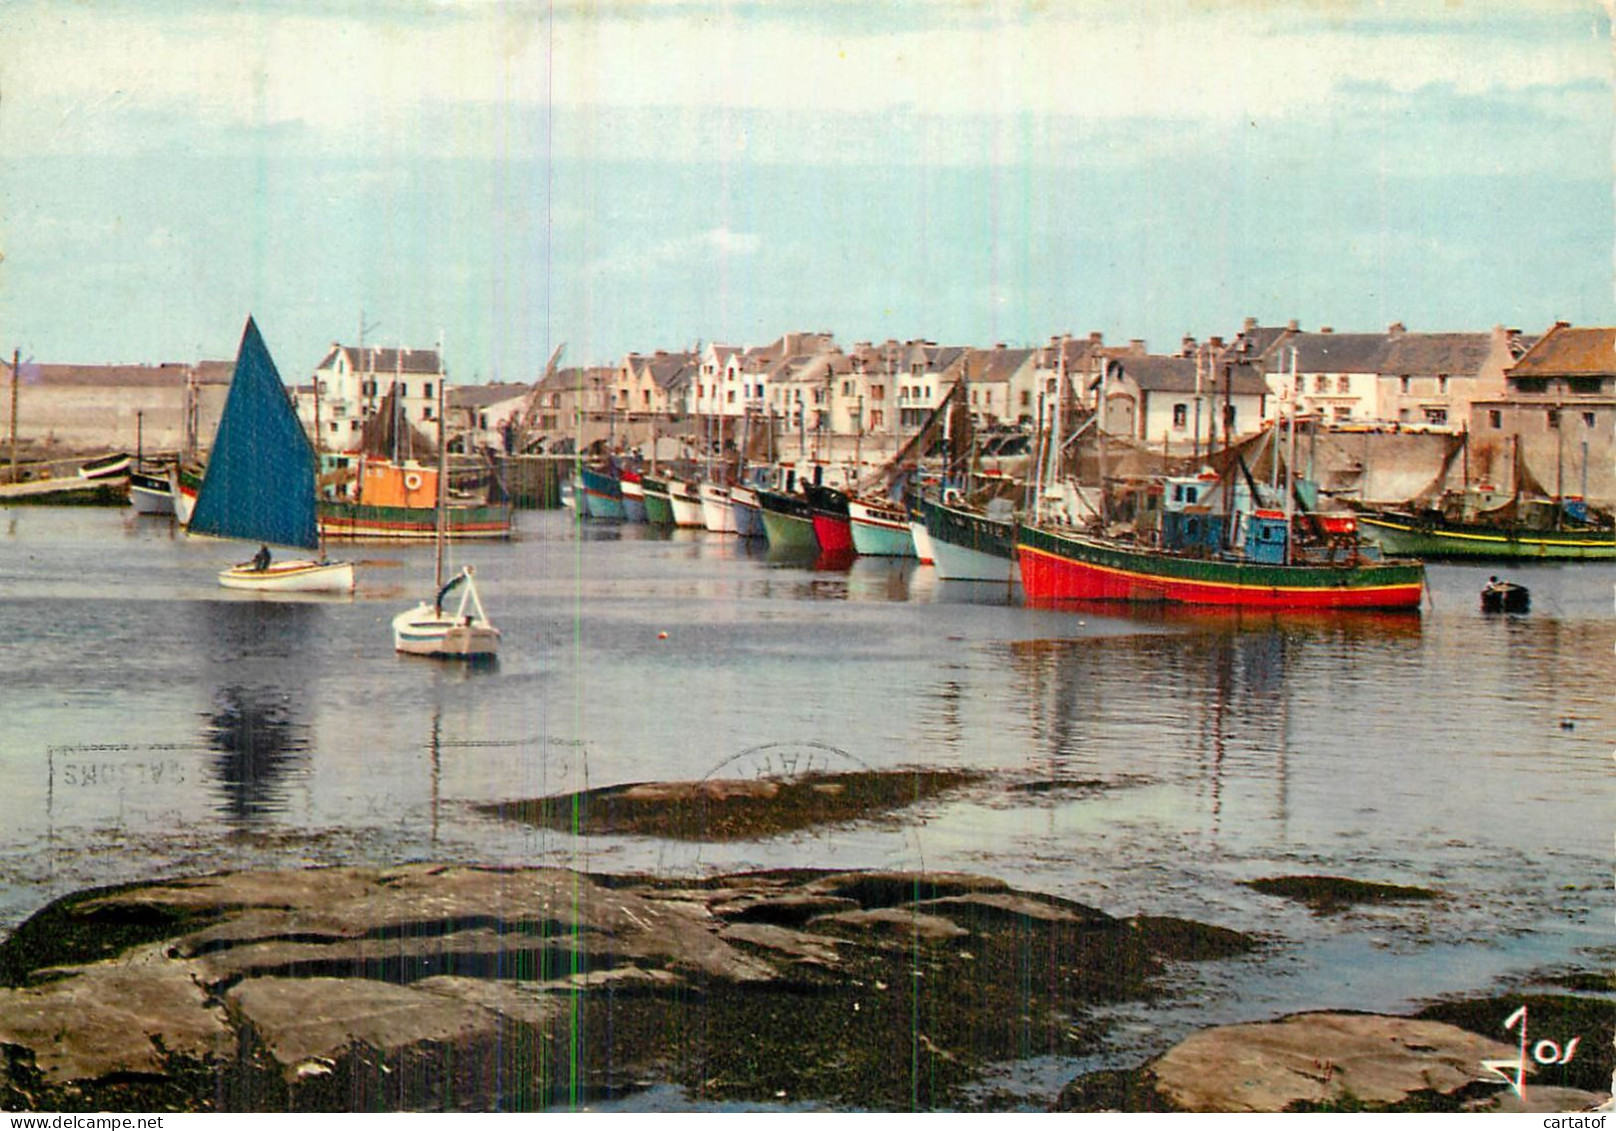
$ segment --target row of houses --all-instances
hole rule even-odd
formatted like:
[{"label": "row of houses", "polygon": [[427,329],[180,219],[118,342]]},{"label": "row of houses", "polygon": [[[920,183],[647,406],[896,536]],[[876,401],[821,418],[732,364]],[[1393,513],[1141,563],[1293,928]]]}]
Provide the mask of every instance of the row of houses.
[{"label": "row of houses", "polygon": [[[946,346],[927,340],[860,342],[844,349],[829,332],[789,333],[762,347],[709,344],[693,350],[631,353],[614,366],[560,368],[536,384],[448,385],[452,432],[470,432],[470,446],[512,450],[534,431],[555,438],[576,435],[581,423],[692,430],[699,424],[733,440],[745,428],[767,428],[782,436],[857,436],[901,442],[921,427],[954,388],[981,428],[1030,429],[1060,413],[1071,423],[1099,412],[1106,433],[1182,453],[1253,432],[1280,414],[1308,413],[1339,427],[1469,432],[1472,436],[1570,433],[1557,439],[1608,447],[1616,422],[1616,329],[1556,324],[1539,337],[1500,327],[1484,332],[1416,333],[1397,323],[1375,334],[1265,325],[1249,318],[1231,338],[1183,339],[1172,353],[1151,353],[1140,340],[1108,345],[1100,333],[1058,337],[1039,347]],[[222,406],[230,362],[148,366],[23,365],[20,422],[24,434],[71,446],[133,446],[142,433],[149,447],[206,446]],[[327,452],[354,450],[365,422],[390,396],[409,421],[432,434],[446,372],[438,350],[333,345],[294,395],[306,426]],[[9,429],[9,398],[0,398],[0,428]]]}]

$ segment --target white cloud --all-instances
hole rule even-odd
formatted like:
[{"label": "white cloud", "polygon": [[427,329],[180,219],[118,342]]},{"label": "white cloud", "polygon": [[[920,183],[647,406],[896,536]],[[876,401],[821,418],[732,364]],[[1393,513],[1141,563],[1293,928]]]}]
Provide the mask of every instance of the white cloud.
[{"label": "white cloud", "polygon": [[[309,143],[486,153],[535,145],[512,122],[548,106],[584,113],[654,108],[675,113],[751,112],[939,118],[1229,121],[1285,118],[1325,109],[1344,83],[1382,83],[1397,93],[1439,84],[1463,95],[1608,79],[1609,47],[1596,36],[1568,42],[1559,23],[1520,24],[1520,12],[1484,3],[1453,7],[1422,3],[1295,8],[1177,2],[1038,5],[1027,3],[882,5],[879,17],[855,4],[703,5],[670,2],[580,3],[557,8],[460,2],[386,21],[328,7],[313,14],[199,8],[156,15],[138,5],[121,11],[45,2],[10,14],[1,126],[27,146],[83,152],[139,143],[151,117],[202,132],[285,126],[303,127]],[[1528,9],[1543,21],[1572,8],[1539,4]],[[477,110],[456,137],[453,107]],[[1504,34],[1486,35],[1490,20],[1514,20]]]},{"label": "white cloud", "polygon": [[737,232],[723,226],[711,229],[667,240],[651,246],[614,249],[596,258],[589,266],[590,272],[601,275],[647,273],[671,265],[705,268],[731,259],[754,256],[761,250],[762,238],[755,233]]}]

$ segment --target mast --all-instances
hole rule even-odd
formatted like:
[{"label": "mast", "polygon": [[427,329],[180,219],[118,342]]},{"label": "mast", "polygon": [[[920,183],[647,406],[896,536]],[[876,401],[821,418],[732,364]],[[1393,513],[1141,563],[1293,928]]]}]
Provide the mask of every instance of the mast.
[{"label": "mast", "polygon": [[[441,614],[441,594],[443,583],[443,562],[446,533],[447,481],[447,429],[444,411],[446,403],[445,389],[446,381],[440,379],[438,390],[438,431],[439,461],[436,502],[434,605]],[[441,376],[446,377],[446,366],[441,366],[445,371]]]},{"label": "mast", "polygon": [[1100,377],[1095,418],[1096,445],[1100,519],[1102,523],[1108,521],[1108,502],[1106,472],[1105,419],[1109,358],[1100,357]]},{"label": "mast", "polygon": [[13,362],[11,373],[10,428],[10,482],[14,483],[18,482],[18,388],[20,381],[20,349],[14,349]]},{"label": "mast", "polygon": [[[1296,429],[1297,403],[1292,399],[1287,427],[1288,450],[1285,461],[1285,499],[1286,540],[1284,546],[1285,564],[1291,564],[1293,560],[1295,501],[1297,486],[1294,469],[1296,461],[1297,447]],[[1275,463],[1279,462],[1275,451]]]}]

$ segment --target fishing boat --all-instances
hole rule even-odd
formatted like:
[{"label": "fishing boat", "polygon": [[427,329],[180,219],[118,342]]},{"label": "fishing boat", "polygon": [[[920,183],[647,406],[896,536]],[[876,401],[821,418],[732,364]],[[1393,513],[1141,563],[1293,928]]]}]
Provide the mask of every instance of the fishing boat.
[{"label": "fishing boat", "polygon": [[738,484],[730,487],[730,496],[736,531],[742,538],[766,538],[766,532],[764,528],[762,512],[758,499],[758,491],[754,488]]},{"label": "fishing boat", "polygon": [[1370,559],[1352,552],[1334,558],[1288,561],[1281,556],[1288,540],[1284,515],[1258,510],[1252,518],[1244,554],[1201,556],[1044,526],[1019,525],[1016,545],[1024,591],[1029,602],[1112,601],[1232,606],[1262,609],[1418,609],[1423,594],[1424,566],[1419,561]]},{"label": "fishing boat", "polygon": [[350,592],[356,582],[351,562],[333,562],[325,558],[273,562],[269,545],[322,551],[317,514],[314,453],[253,318],[247,318],[231,384],[189,526],[192,533],[261,543],[260,552],[251,560],[219,572],[219,582],[223,587],[268,592]]},{"label": "fishing boat", "polygon": [[731,488],[709,481],[704,481],[699,488],[703,519],[703,524],[708,531],[716,533],[739,533]]},{"label": "fishing boat", "polygon": [[849,513],[853,546],[860,555],[873,556],[915,557],[915,544],[910,529],[907,509],[901,505],[882,500],[861,499],[855,497],[848,500]]},{"label": "fishing boat", "polygon": [[848,496],[844,492],[815,483],[804,484],[804,494],[811,508],[815,537],[822,552],[837,554],[855,551],[852,538]]},{"label": "fishing boat", "polygon": [[1359,525],[1387,554],[1442,560],[1512,560],[1557,561],[1616,559],[1616,528],[1569,523],[1558,529],[1532,529],[1516,523],[1451,521],[1438,512],[1363,511],[1358,514]]},{"label": "fishing boat", "polygon": [[673,525],[675,520],[667,481],[642,474],[641,483],[646,510],[646,521],[653,525]]},{"label": "fishing boat", "polygon": [[489,504],[484,490],[450,499],[446,516],[437,504],[440,497],[449,498],[447,481],[440,495],[440,480],[447,476],[446,463],[440,459],[426,464],[414,457],[416,452],[428,453],[433,444],[406,419],[395,384],[383,397],[376,413],[365,422],[361,455],[342,497],[320,499],[319,518],[322,534],[329,539],[372,540],[425,540],[437,537],[441,516],[447,539],[510,539],[513,529],[513,511],[507,503]]},{"label": "fishing boat", "polygon": [[814,554],[819,550],[815,531],[813,511],[806,499],[798,495],[759,488],[757,495],[769,549],[776,552]]},{"label": "fishing boat", "polygon": [[625,517],[622,488],[617,473],[611,468],[595,468],[583,466],[578,470],[587,517],[608,520],[621,520]]},{"label": "fishing boat", "polygon": [[690,528],[700,527],[704,525],[701,500],[694,483],[670,477],[666,483],[675,526]]},{"label": "fishing boat", "polygon": [[157,516],[170,516],[175,514],[173,487],[168,476],[154,474],[144,470],[132,470],[129,475],[129,497],[131,505],[137,514]]},{"label": "fishing boat", "polygon": [[619,472],[620,489],[625,521],[643,523],[647,521],[647,512],[641,476],[637,470],[622,468]]},{"label": "fishing boat", "polygon": [[935,565],[935,554],[932,542],[924,520],[924,514],[918,506],[913,506],[909,509],[908,522],[916,556],[922,565]]},{"label": "fishing boat", "polygon": [[[434,598],[393,617],[392,626],[396,652],[443,659],[488,660],[496,658],[502,633],[488,618],[478,592],[473,567],[466,565],[445,583],[444,576],[444,553],[449,534],[446,453],[447,444],[443,442],[444,398],[441,384],[439,390],[439,463],[437,485],[438,522],[434,545]],[[453,613],[446,611],[446,599],[458,591],[459,601]]]},{"label": "fishing boat", "polygon": [[202,470],[176,463],[168,469],[168,478],[171,489],[175,518],[180,525],[188,527],[200,489],[203,476]]},{"label": "fishing boat", "polygon": [[967,507],[957,500],[943,501],[925,499],[921,505],[937,576],[944,580],[987,582],[1015,586],[1022,580],[1015,563],[1016,525],[1008,504],[1001,500],[994,500],[991,509],[985,510]]}]

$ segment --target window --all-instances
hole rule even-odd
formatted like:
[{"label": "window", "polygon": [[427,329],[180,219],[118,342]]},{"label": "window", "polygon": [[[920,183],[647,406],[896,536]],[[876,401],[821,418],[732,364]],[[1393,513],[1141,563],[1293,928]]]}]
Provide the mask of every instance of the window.
[{"label": "window", "polygon": [[1328,378],[1322,375],[1315,378],[1315,393],[1324,393],[1328,391]]},{"label": "window", "polygon": [[735,390],[730,389],[727,394],[727,403],[734,404],[736,399]]},{"label": "window", "polygon": [[425,421],[431,421],[433,418],[433,410],[431,405],[426,405],[423,410],[423,415],[422,419]]},{"label": "window", "polygon": [[1439,395],[1445,395],[1448,391],[1448,377],[1445,375],[1440,375],[1437,380],[1437,390]]},{"label": "window", "polygon": [[1227,404],[1224,410],[1224,427],[1227,432],[1232,433],[1236,427],[1237,413],[1236,406],[1232,404]]},{"label": "window", "polygon": [[1447,410],[1442,408],[1427,408],[1424,412],[1426,423],[1434,425],[1446,425],[1448,417]]},{"label": "window", "polygon": [[1350,377],[1342,375],[1337,378],[1337,392],[1342,394],[1349,393],[1351,389]]},{"label": "window", "polygon": [[1547,378],[1538,378],[1522,377],[1515,380],[1516,387],[1519,392],[1529,394],[1541,394],[1547,392]]},{"label": "window", "polygon": [[844,380],[842,384],[842,396],[849,397],[853,395],[853,382],[850,380]]},{"label": "window", "polygon": [[1582,417],[1585,427],[1592,428],[1596,426],[1596,414],[1591,411],[1586,411],[1582,413]]},{"label": "window", "polygon": [[1020,403],[1022,407],[1029,407],[1031,403],[1031,391],[1025,389],[1020,392]]},{"label": "window", "polygon": [[870,412],[870,427],[873,429],[884,427],[884,411],[880,409],[872,409]]},{"label": "window", "polygon": [[1598,394],[1603,390],[1604,380],[1599,377],[1572,377],[1567,380],[1568,389],[1571,393],[1580,394]]},{"label": "window", "polygon": [[406,398],[410,395],[408,390],[408,386],[407,382],[401,382],[397,385],[400,398]]},{"label": "window", "polygon": [[340,427],[339,422],[334,421],[329,424],[329,429],[333,434],[339,431]]},{"label": "window", "polygon": [[1489,427],[1493,429],[1502,429],[1502,410],[1488,410],[1488,419]]},{"label": "window", "polygon": [[1546,420],[1548,429],[1553,430],[1559,429],[1560,425],[1560,409],[1548,409],[1546,413]]},{"label": "window", "polygon": [[422,396],[428,399],[431,399],[433,395],[433,384],[430,382],[424,383]]},{"label": "window", "polygon": [[1409,394],[1411,390],[1411,378],[1408,376],[1402,376],[1399,380],[1399,390],[1401,394]]},{"label": "window", "polygon": [[1181,431],[1186,428],[1188,420],[1188,403],[1175,403],[1172,407],[1172,428]]},{"label": "window", "polygon": [[879,401],[885,399],[885,394],[884,385],[881,384],[871,385],[871,399]]}]

